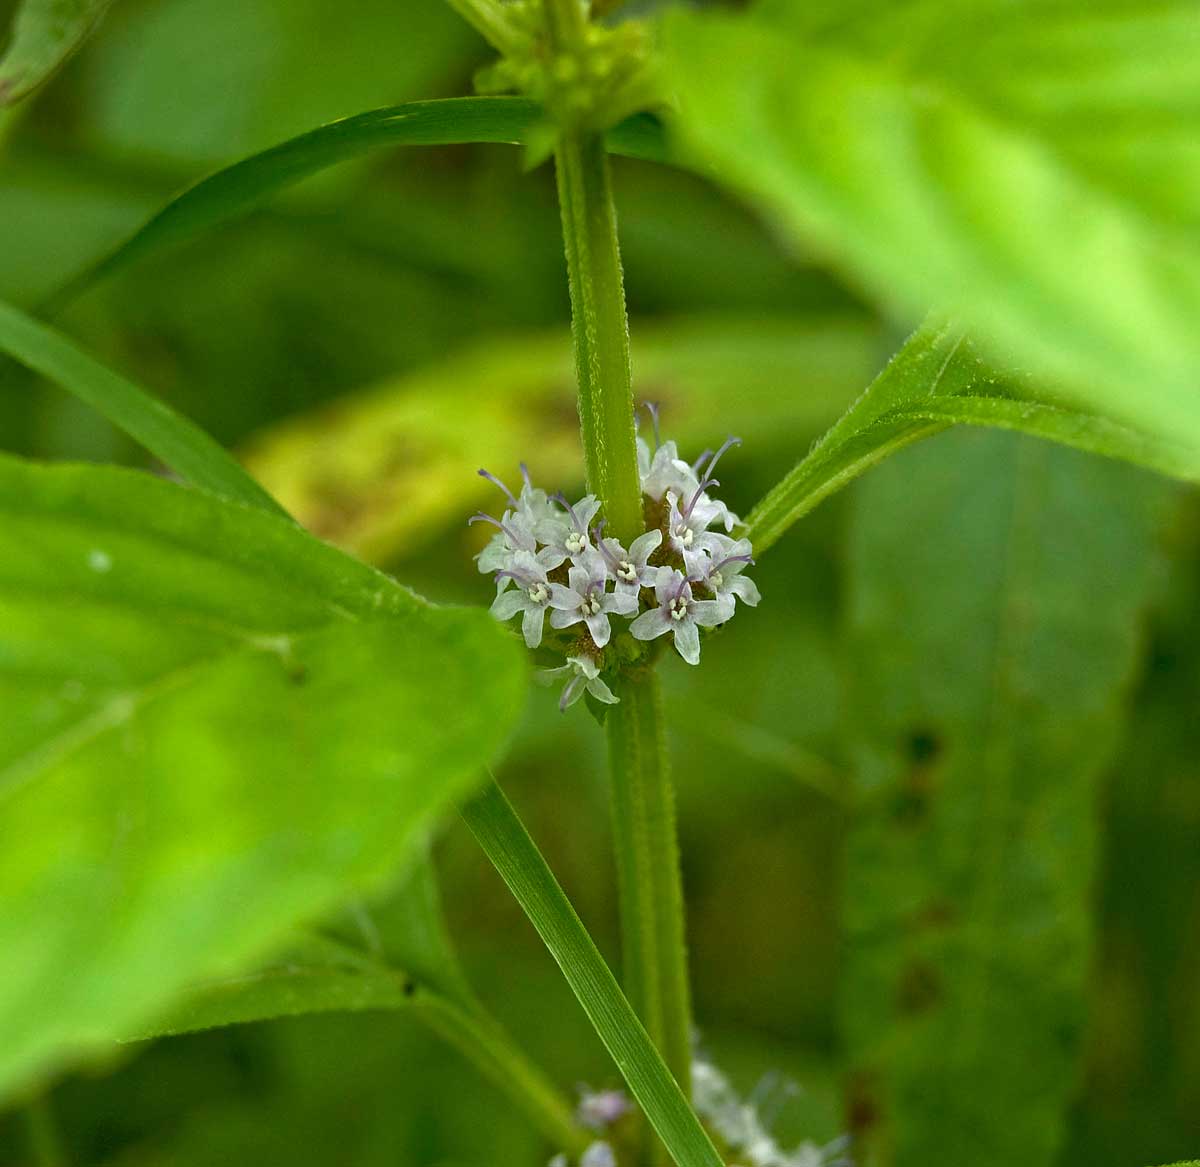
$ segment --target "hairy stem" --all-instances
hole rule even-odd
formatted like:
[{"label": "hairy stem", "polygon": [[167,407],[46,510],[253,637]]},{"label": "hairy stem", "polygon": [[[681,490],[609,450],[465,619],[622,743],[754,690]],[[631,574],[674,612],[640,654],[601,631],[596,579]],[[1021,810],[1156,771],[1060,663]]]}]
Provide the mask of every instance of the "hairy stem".
[{"label": "hairy stem", "polygon": [[600,134],[569,130],[562,133],[555,157],[570,289],[582,435],[589,488],[601,499],[610,529],[617,538],[627,542],[642,531],[643,514],[636,456],[628,327],[608,157]]},{"label": "hairy stem", "polygon": [[690,1097],[691,1015],[682,890],[673,788],[670,777],[659,678],[653,671],[637,677],[622,677],[616,685],[620,702],[608,711],[606,722],[609,748],[612,814],[619,883],[626,991],[684,1093]]}]

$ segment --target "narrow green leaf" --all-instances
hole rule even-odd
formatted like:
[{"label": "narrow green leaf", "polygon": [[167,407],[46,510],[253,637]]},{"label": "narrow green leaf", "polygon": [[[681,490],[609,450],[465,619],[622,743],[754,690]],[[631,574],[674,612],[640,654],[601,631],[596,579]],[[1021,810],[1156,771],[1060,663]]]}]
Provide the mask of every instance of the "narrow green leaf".
[{"label": "narrow green leaf", "polygon": [[493,781],[462,809],[466,823],[544,941],[652,1126],[679,1167],[722,1167],[722,1161],[590,937],[547,864],[499,787]]},{"label": "narrow green leaf", "polygon": [[268,952],[295,927],[393,874],[425,832],[430,816],[462,794],[503,741],[521,706],[525,674],[520,652],[482,611],[437,608],[274,516],[139,473],[92,467],[41,468],[4,458],[0,463],[0,880],[0,1091],[66,1057],[146,1024],[195,980],[231,975]]},{"label": "narrow green leaf", "polygon": [[930,321],[916,332],[866,391],[799,464],[756,505],[745,521],[757,552],[765,550],[819,502],[898,449],[954,424],[989,426],[1023,432],[1087,451],[1138,464],[1188,481],[1200,482],[1200,445],[1191,446],[1155,436],[1073,407],[1069,402],[1040,392],[1028,379],[1001,375],[982,361],[975,348],[956,328]]},{"label": "narrow green leaf", "polygon": [[312,1013],[398,1009],[408,1006],[416,996],[417,986],[400,972],[374,963],[343,945],[314,934],[287,945],[265,963],[246,971],[188,986],[188,996],[167,1014],[121,1035],[121,1041],[136,1041]]},{"label": "narrow green leaf", "polygon": [[931,307],[954,314],[991,352],[1013,352],[1036,376],[1069,385],[1076,403],[1151,432],[1200,444],[1200,237],[1196,212],[1200,178],[1200,107],[1193,98],[1200,85],[1200,6],[1188,0],[1138,5],[1119,0],[1073,0],[1048,6],[1038,0],[964,0],[836,5],[780,0],[747,17],[676,11],[666,23],[667,55],[680,100],[677,122],[696,157],[890,303],[921,313]]},{"label": "narrow green leaf", "polygon": [[1010,435],[961,433],[910,450],[863,483],[856,501],[850,570],[848,734],[856,803],[845,876],[847,951],[841,1014],[854,1071],[850,1111],[867,1117],[857,1133],[885,1167],[915,1167],[935,1161],[993,1167],[1053,1164],[1079,1070],[1089,966],[1100,779],[1120,735],[1123,703],[1140,646],[1141,621],[1155,588],[1169,486],[1130,469]]},{"label": "narrow green leaf", "polygon": [[0,63],[0,107],[17,102],[47,80],[78,47],[99,22],[111,0],[22,0],[17,9],[11,42]]},{"label": "narrow green leaf", "polygon": [[281,508],[229,453],[199,427],[122,376],[103,366],[63,335],[6,304],[0,303],[0,349],[32,370],[61,385],[117,425],[184,478],[198,486],[248,505],[282,514]]},{"label": "narrow green leaf", "polygon": [[[70,283],[45,306],[45,312],[56,313],[90,287],[149,254],[180,243],[219,224],[247,213],[271,196],[334,165],[385,147],[479,143],[524,144],[543,119],[543,110],[536,102],[520,97],[474,97],[415,102],[360,114],[325,125],[222,169],[182,193],[129,238]],[[607,137],[610,150],[638,157],[664,159],[666,149],[658,122],[641,114],[616,127]]]}]

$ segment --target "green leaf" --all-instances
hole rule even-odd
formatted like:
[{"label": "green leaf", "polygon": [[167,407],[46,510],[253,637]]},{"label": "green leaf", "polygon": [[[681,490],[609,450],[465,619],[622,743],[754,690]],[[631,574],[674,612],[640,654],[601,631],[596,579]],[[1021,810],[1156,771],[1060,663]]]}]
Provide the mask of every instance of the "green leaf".
[{"label": "green leaf", "polygon": [[[538,103],[518,97],[474,97],[415,102],[360,114],[321,127],[242,160],[207,177],[172,201],[122,244],[75,279],[46,305],[46,312],[56,312],[94,285],[147,255],[179,243],[230,219],[246,214],[274,194],[339,163],[385,147],[460,144],[485,142],[523,144],[544,118]],[[664,157],[665,151],[660,126],[651,118],[638,115],[614,129],[607,138],[611,150],[637,157]]]},{"label": "green leaf", "polygon": [[24,0],[18,7],[14,23],[12,40],[0,63],[0,107],[17,102],[47,80],[78,47],[99,22],[111,0]]},{"label": "green leaf", "polygon": [[1200,445],[1190,446],[1145,432],[1073,407],[1069,402],[1044,392],[1024,378],[1000,375],[980,359],[974,346],[955,328],[931,320],[916,332],[866,391],[797,466],[756,505],[745,521],[758,553],[766,549],[819,502],[898,449],[956,423],[1020,431],[1080,449],[1142,465],[1188,481],[1200,482]]},{"label": "green leaf", "polygon": [[1193,98],[1200,85],[1200,8],[1189,0],[1132,5],[1122,0],[1075,0],[1049,5],[1031,0],[864,2],[851,6],[781,0],[749,17],[678,12],[666,22],[667,57],[680,100],[677,123],[695,156],[892,305],[922,312],[931,307],[950,312],[990,348],[1013,353],[1038,377],[1069,385],[1076,400],[1125,423],[1200,444],[1200,216],[1200,107]]},{"label": "green leaf", "polygon": [[42,468],[0,459],[0,768],[0,1006],[0,1090],[81,1050],[146,1024],[196,979],[227,976],[269,952],[291,929],[394,873],[436,813],[465,791],[503,742],[522,704],[524,668],[520,652],[482,611],[437,608],[272,515],[137,473],[98,468]]},{"label": "green leaf", "polygon": [[907,1167],[934,1162],[1040,1167],[1053,1163],[1077,1077],[1089,970],[1100,780],[1121,732],[1124,701],[1140,648],[1142,618],[1155,591],[1169,487],[1128,468],[1008,435],[963,433],[910,450],[864,482],[857,499],[851,548],[847,675],[852,679],[847,726],[856,800],[844,885],[847,944],[841,1015],[854,1072],[850,1110],[865,1117],[859,1134],[887,1166]]},{"label": "green leaf", "polygon": [[61,334],[10,306],[0,302],[0,349],[31,369],[63,386],[126,432],[191,483],[236,501],[282,514],[276,501],[246,473],[231,455],[199,427],[122,376],[106,368]]},{"label": "green leaf", "polygon": [[494,781],[462,809],[464,820],[543,940],[655,1131],[678,1167],[722,1167],[722,1161],[619,986],[529,834]]}]

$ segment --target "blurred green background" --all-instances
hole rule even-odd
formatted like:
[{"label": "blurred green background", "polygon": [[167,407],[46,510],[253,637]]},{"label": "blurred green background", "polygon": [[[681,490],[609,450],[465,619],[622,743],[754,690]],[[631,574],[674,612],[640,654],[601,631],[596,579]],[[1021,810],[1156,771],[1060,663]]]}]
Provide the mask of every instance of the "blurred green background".
[{"label": "blurred green background", "polygon": [[[580,487],[563,264],[550,168],[523,174],[516,150],[484,147],[394,152],[340,168],[237,224],[139,266],[75,304],[61,326],[248,456],[269,487],[321,534],[370,557],[434,598],[486,603],[464,517],[490,500],[478,464],[512,478],[522,457],[548,485]],[[767,602],[706,648],[702,671],[666,664],[698,1020],[704,1044],[744,1089],[774,1070],[801,1084],[778,1118],[780,1137],[828,1139],[863,1120],[844,1099],[838,1016],[844,954],[842,884],[855,727],[847,728],[849,551],[860,488],[825,504],[763,561],[756,575]],[[0,122],[0,297],[32,308],[194,178],[225,162],[330,119],[406,99],[464,94],[487,52],[475,36],[436,0],[358,0],[352,16],[324,0],[118,0],[97,36],[43,93]],[[1084,1063],[1060,1160],[1064,1167],[1160,1163],[1196,1154],[1200,1141],[1200,759],[1195,722],[1200,686],[1200,512],[1194,498],[1171,495],[1128,699],[1129,723],[1102,778],[1103,848]],[[456,1055],[403,1016],[333,1016],[250,1027],[138,1046],[59,1083],[41,1103],[0,1116],[0,1163],[28,1163],[26,1123],[39,1105],[53,1110],[70,1164],[538,1164],[543,1149],[520,1115]],[[734,431],[748,444],[725,464],[726,496],[744,512],[867,383],[912,322],[882,320],[814,257],[796,253],[734,202],[685,174],[622,160],[615,168],[640,397],[663,401],[665,424],[693,455]],[[437,850],[452,927],[477,990],[561,1083],[616,1084],[612,1069],[548,957],[460,825],[449,823]],[[562,718],[539,691],[501,776],[604,952],[616,961],[616,918],[600,731],[583,715]],[[139,461],[129,442],[71,398],[6,366],[0,375],[3,448],[36,457]],[[907,467],[973,450],[975,437],[947,434],[897,461]]]}]

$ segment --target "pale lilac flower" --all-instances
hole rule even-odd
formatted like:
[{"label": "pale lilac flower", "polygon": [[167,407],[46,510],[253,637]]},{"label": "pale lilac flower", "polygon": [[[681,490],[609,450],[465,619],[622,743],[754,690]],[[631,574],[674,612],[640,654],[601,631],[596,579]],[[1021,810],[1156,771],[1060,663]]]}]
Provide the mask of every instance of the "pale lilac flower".
[{"label": "pale lilac flower", "polygon": [[708,530],[710,523],[717,517],[717,513],[699,487],[684,506],[674,492],[668,492],[667,538],[674,549],[682,555],[705,552],[716,555],[722,549],[719,541],[722,537]]},{"label": "pale lilac flower", "polygon": [[589,1087],[581,1085],[579,1089],[580,1099],[576,1112],[577,1120],[584,1126],[592,1130],[601,1131],[619,1120],[632,1110],[632,1105],[627,1095],[621,1090],[592,1091]]},{"label": "pale lilac flower", "polygon": [[608,643],[611,634],[609,614],[631,615],[637,611],[638,599],[626,593],[607,592],[608,571],[606,561],[594,548],[590,547],[577,557],[568,573],[568,586],[551,584],[551,626],[559,630],[581,622],[585,622],[596,646],[601,649]]},{"label": "pale lilac flower", "polygon": [[[504,571],[511,567],[513,557],[518,550],[533,553],[537,551],[537,541],[531,524],[514,511],[506,511],[500,521],[490,515],[480,512],[470,518],[469,523],[486,522],[498,528],[498,532],[475,558],[481,573]],[[508,586],[507,577],[502,577],[501,591]]]},{"label": "pale lilac flower", "polygon": [[[703,489],[696,505],[700,508],[700,516],[704,519],[706,526],[711,526],[713,522],[720,522],[724,525],[726,532],[731,532],[739,519],[723,502],[703,493]],[[709,459],[709,450],[698,459],[693,468],[697,476],[703,475],[698,484],[702,488],[709,485],[719,485],[713,477],[713,471],[717,463],[726,451],[732,447],[742,444],[740,438],[730,437]],[[680,491],[679,498],[687,497]]]},{"label": "pale lilac flower", "polygon": [[580,1160],[580,1167],[616,1167],[616,1160],[614,1152],[608,1142],[598,1141],[591,1144],[584,1152]]},{"label": "pale lilac flower", "polygon": [[566,514],[555,512],[535,524],[534,531],[538,540],[554,550],[555,554],[561,555],[560,564],[569,558],[573,560],[585,553],[590,547],[589,528],[600,506],[599,500],[589,494],[572,507],[562,494],[555,496],[565,509]]},{"label": "pale lilac flower", "polygon": [[657,568],[648,564],[649,557],[662,544],[662,532],[657,529],[645,533],[635,539],[627,551],[614,537],[602,538],[602,524],[596,533],[596,545],[605,558],[610,573],[615,582],[616,593],[638,597],[642,587],[652,587],[657,576]]},{"label": "pale lilac flower", "polygon": [[567,682],[560,697],[559,708],[564,711],[579,700],[585,691],[604,704],[617,704],[619,700],[599,676],[599,665],[589,657],[581,655],[568,658],[566,665],[554,669],[542,670],[535,675],[542,684],[550,684],[559,679],[566,678]]},{"label": "pale lilac flower", "polygon": [[660,567],[654,589],[659,606],[638,616],[631,624],[630,631],[637,640],[651,640],[670,631],[673,635],[675,647],[686,663],[698,665],[700,654],[699,627],[712,627],[722,623],[729,618],[731,606],[716,600],[697,600],[693,597],[690,581],[680,571],[667,567]]},{"label": "pale lilac flower", "polygon": [[519,612],[523,613],[522,628],[524,638],[528,648],[536,648],[541,644],[545,615],[550,605],[552,585],[548,581],[546,568],[533,553],[519,549],[512,557],[510,568],[502,570],[499,574],[515,582],[517,586],[513,591],[501,590],[491,606],[491,614],[502,622],[506,622]]},{"label": "pale lilac flower", "polygon": [[716,553],[685,553],[684,557],[689,576],[707,587],[717,600],[728,600],[729,614],[733,615],[734,597],[753,607],[759,603],[761,596],[753,581],[741,574],[747,566],[754,564],[750,540],[733,540],[719,537],[720,547]]}]

